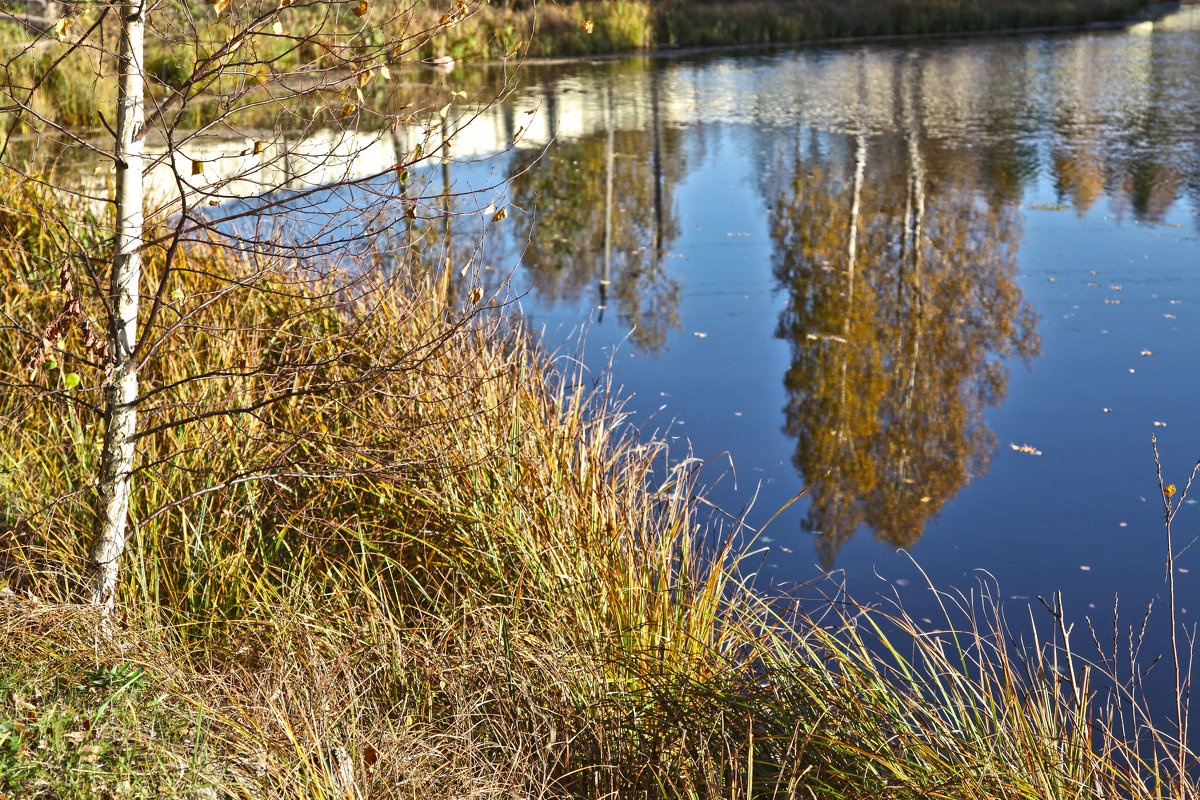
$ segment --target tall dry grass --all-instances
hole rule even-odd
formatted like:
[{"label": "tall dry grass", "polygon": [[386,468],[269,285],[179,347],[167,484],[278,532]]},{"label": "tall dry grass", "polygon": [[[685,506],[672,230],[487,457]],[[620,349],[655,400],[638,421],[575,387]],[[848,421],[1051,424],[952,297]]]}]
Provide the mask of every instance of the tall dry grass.
[{"label": "tall dry grass", "polygon": [[[628,426],[607,383],[538,348],[514,313],[454,282],[454,273],[367,263],[319,278],[301,265],[256,262],[199,242],[187,247],[151,337],[177,325],[148,366],[130,547],[114,635],[98,638],[93,610],[71,604],[91,511],[99,370],[72,356],[79,333],[66,337],[57,365],[33,380],[18,365],[36,321],[53,317],[64,248],[85,240],[87,209],[63,209],[56,224],[32,225],[31,214],[57,199],[24,183],[0,191],[0,302],[8,332],[0,342],[4,514],[0,528],[0,705],[12,716],[0,726],[0,792],[14,796],[177,795],[247,797],[921,797],[966,798],[1191,797],[1195,794],[1170,743],[1137,708],[1091,692],[1104,678],[1066,659],[1061,639],[1023,648],[989,596],[944,597],[945,621],[932,631],[898,610],[863,609],[843,597],[769,600],[743,584],[738,563],[753,550],[753,535],[736,525],[720,534],[707,525],[696,473],[663,443]],[[1132,737],[1111,723],[1116,712],[1134,716]],[[149,286],[162,272],[162,255],[148,254]]]}]

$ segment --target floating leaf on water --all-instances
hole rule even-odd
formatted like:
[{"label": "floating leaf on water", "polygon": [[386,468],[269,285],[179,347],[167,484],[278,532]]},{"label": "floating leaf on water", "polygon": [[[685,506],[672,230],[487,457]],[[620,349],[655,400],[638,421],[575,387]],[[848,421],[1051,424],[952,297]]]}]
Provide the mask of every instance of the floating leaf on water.
[{"label": "floating leaf on water", "polygon": [[705,332],[693,331],[693,335],[699,338],[707,338],[708,334]]},{"label": "floating leaf on water", "polygon": [[1086,285],[1089,287],[1094,288],[1098,287],[1099,285],[1098,283],[1089,281]]},{"label": "floating leaf on water", "polygon": [[1033,455],[1042,456],[1043,452],[1027,444],[1017,445],[1014,443],[1010,443],[1010,447],[1013,451]]},{"label": "floating leaf on water", "polygon": [[1110,289],[1114,291],[1122,291],[1122,286],[1120,285],[1112,285],[1111,284]]},{"label": "floating leaf on water", "polygon": [[1091,569],[1092,568],[1088,565],[1080,565],[1080,570],[1083,571],[1090,571]]},{"label": "floating leaf on water", "polygon": [[1153,355],[1152,351],[1151,351],[1147,349],[1142,349],[1140,355],[1141,353],[1141,356],[1145,357]]},{"label": "floating leaf on water", "polygon": [[1112,409],[1107,407],[1102,407],[1102,413],[1111,413]]},{"label": "floating leaf on water", "polygon": [[1168,425],[1164,422],[1158,421],[1154,421],[1153,424],[1154,427],[1165,427]]},{"label": "floating leaf on water", "polygon": [[1169,319],[1177,319],[1176,315],[1170,314],[1163,314],[1164,318]]},{"label": "floating leaf on water", "polygon": [[1105,304],[1119,304],[1122,302],[1118,299],[1114,299],[1106,298],[1104,301]]},{"label": "floating leaf on water", "polygon": [[921,497],[920,500],[921,503],[928,503],[932,501],[932,497],[931,497],[927,495]]},{"label": "floating leaf on water", "polygon": [[1123,527],[1121,528],[1127,527],[1127,522],[1120,522],[1118,527]]}]

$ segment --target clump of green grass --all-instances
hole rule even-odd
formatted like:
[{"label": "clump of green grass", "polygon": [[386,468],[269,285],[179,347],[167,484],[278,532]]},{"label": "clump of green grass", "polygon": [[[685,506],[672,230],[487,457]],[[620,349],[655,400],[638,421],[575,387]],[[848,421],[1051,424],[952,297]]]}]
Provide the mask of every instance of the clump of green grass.
[{"label": "clump of green grass", "polygon": [[[226,796],[407,797],[451,796],[648,797],[1187,797],[1194,793],[1172,749],[1120,739],[1080,670],[1063,683],[1063,643],[1022,651],[994,605],[964,597],[939,630],[926,630],[904,614],[856,607],[843,598],[802,604],[765,599],[743,584],[738,565],[753,549],[752,535],[736,526],[720,537],[705,524],[696,472],[676,465],[665,443],[631,430],[609,388],[538,348],[516,317],[454,282],[456,273],[364,263],[338,273],[238,256],[206,242],[187,244],[164,290],[170,307],[143,336],[178,330],[147,368],[131,541],[112,638],[98,640],[93,612],[71,605],[82,544],[89,535],[99,370],[71,356],[78,332],[64,340],[58,367],[82,376],[71,389],[55,373],[32,378],[19,365],[28,337],[61,301],[46,290],[80,238],[78,208],[45,213],[54,199],[21,186],[0,191],[1,303],[13,333],[0,341],[0,453],[5,454],[5,507],[0,536],[0,701],[11,714],[40,695],[35,714],[0,732],[0,793],[87,794],[99,785],[71,771],[88,754],[133,795],[215,789]],[[163,278],[163,254],[147,253],[148,286]],[[82,752],[72,737],[84,729],[100,749]]]}]

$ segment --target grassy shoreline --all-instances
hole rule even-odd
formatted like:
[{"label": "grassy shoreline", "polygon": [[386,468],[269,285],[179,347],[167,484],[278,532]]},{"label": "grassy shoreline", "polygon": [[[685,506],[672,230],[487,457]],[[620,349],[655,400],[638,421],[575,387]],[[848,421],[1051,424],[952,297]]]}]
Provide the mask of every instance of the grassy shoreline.
[{"label": "grassy shoreline", "polygon": [[[146,472],[132,501],[137,528],[121,590],[121,620],[111,640],[95,636],[96,610],[71,604],[81,548],[90,526],[88,486],[99,430],[87,420],[101,376],[86,364],[58,364],[33,381],[18,364],[28,342],[15,334],[0,341],[5,506],[0,538],[0,796],[58,798],[113,797],[860,797],[914,798],[1186,797],[1194,790],[1171,759],[1170,734],[1149,726],[1140,709],[1098,693],[1100,670],[1063,673],[1064,642],[1022,652],[992,599],[944,596],[947,617],[929,629],[895,609],[863,609],[842,596],[800,604],[764,598],[742,583],[738,564],[755,546],[745,529],[714,535],[693,470],[673,465],[665,440],[643,437],[620,424],[620,401],[606,387],[534,346],[517,317],[439,271],[411,271],[406,281],[367,270],[354,295],[281,271],[256,278],[267,292],[221,301],[221,290],[244,277],[248,265],[205,244],[192,244],[182,253],[185,282],[169,294],[173,309],[198,308],[182,341],[144,379],[167,387],[198,372],[220,377],[188,388],[169,407],[202,409],[300,386],[287,404],[156,432],[140,444]],[[48,319],[55,306],[57,223],[33,224],[52,196],[26,183],[0,191],[0,304],[14,321]],[[272,463],[276,453],[299,468],[267,481],[221,482],[248,463]],[[302,356],[331,359],[321,374],[237,370],[237,363],[288,363]],[[1138,723],[1128,739],[1110,723],[1119,712]],[[324,392],[340,369],[364,378]],[[71,220],[89,212],[65,207],[49,220]],[[375,377],[372,361],[400,365]],[[151,283],[162,254],[147,254]],[[59,375],[68,369],[81,376],[70,388]],[[316,430],[296,450],[296,432]]]},{"label": "grassy shoreline", "polygon": [[[741,0],[727,4],[705,0],[612,0],[545,4],[502,4],[475,0],[447,23],[445,0],[418,0],[410,4],[385,0],[379,3],[379,22],[367,28],[364,48],[377,52],[378,62],[398,64],[385,43],[402,40],[414,30],[424,31],[420,44],[398,58],[409,65],[447,56],[460,65],[549,61],[577,57],[603,57],[730,47],[1026,31],[1117,24],[1147,10],[1148,0],[998,0],[984,4],[977,0]],[[12,136],[37,128],[37,115],[67,126],[99,129],[99,113],[111,108],[117,95],[110,65],[84,49],[69,51],[69,44],[0,16],[0,53],[6,56],[0,76],[10,107],[0,118]],[[320,37],[310,33],[314,11],[297,8],[286,19],[287,44],[267,44],[263,56],[275,71],[320,69]],[[147,49],[148,95],[162,99],[187,82],[196,66],[197,54],[166,48],[152,35]],[[358,17],[335,3],[340,25],[348,34],[358,26]],[[413,86],[397,92],[393,102],[411,101],[429,88]],[[197,24],[219,29],[213,10],[199,10]],[[89,24],[94,12],[84,10],[76,24]],[[16,125],[10,109],[28,105]],[[203,113],[186,124],[203,125]],[[115,35],[102,26],[97,36]]]}]

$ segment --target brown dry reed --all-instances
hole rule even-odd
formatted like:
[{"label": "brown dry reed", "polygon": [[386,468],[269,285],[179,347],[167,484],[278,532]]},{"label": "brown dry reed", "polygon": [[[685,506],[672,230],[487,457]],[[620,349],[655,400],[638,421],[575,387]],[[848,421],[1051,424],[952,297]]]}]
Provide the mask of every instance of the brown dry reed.
[{"label": "brown dry reed", "polygon": [[[98,369],[68,358],[74,339],[36,381],[19,366],[38,321],[53,317],[63,243],[87,243],[87,215],[79,206],[36,224],[32,213],[57,199],[27,181],[0,190],[0,300],[6,332],[0,343],[4,515],[0,527],[0,795],[24,797],[224,797],[1151,798],[1196,796],[1179,760],[1190,759],[1128,694],[1105,692],[1102,670],[1066,648],[1063,636],[1013,631],[990,592],[943,597],[946,618],[932,631],[898,610],[863,608],[836,594],[802,603],[759,596],[740,578],[754,535],[735,524],[722,533],[709,523],[692,463],[622,421],[621,405],[604,380],[537,347],[514,312],[460,283],[456,272],[360,261],[351,272],[314,279],[298,264],[262,264],[197,241],[185,247],[159,326],[184,325],[148,366],[133,525],[114,631],[101,637],[94,609],[71,604],[88,534],[99,428],[96,417]],[[149,253],[150,286],[162,255]]]}]

